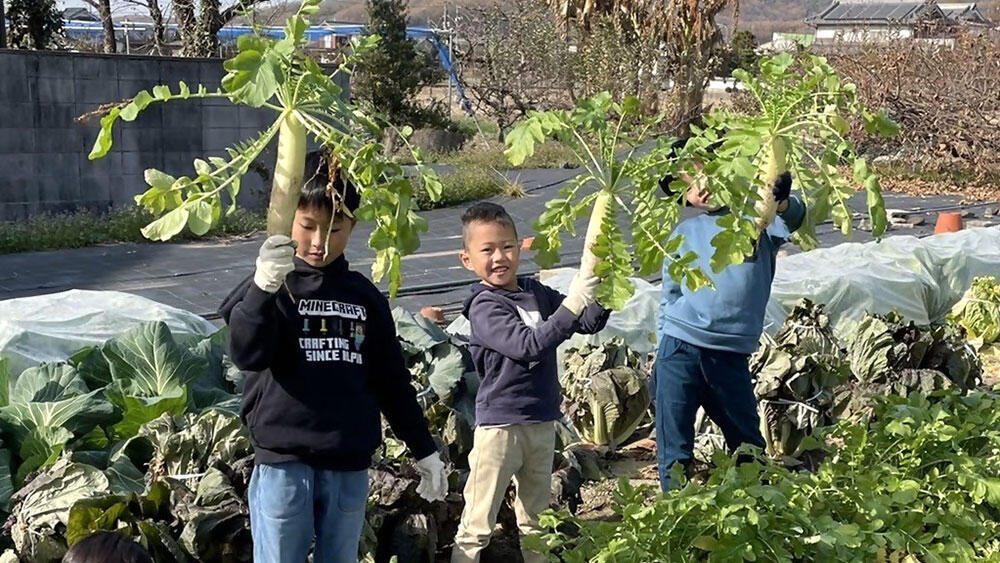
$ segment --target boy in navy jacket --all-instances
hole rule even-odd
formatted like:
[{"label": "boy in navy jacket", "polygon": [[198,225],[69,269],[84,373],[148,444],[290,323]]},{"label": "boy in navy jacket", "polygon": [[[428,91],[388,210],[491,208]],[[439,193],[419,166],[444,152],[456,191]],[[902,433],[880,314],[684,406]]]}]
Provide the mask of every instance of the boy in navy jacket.
[{"label": "boy in navy jacket", "polygon": [[[592,262],[583,264],[565,296],[533,279],[517,279],[520,246],[513,218],[499,205],[485,202],[472,205],[462,217],[464,246],[461,256],[462,264],[481,278],[465,302],[464,313],[471,325],[470,351],[482,380],[476,399],[476,425],[473,449],[469,456],[470,474],[464,490],[465,505],[451,558],[453,563],[478,561],[480,552],[488,545],[501,503],[512,477],[516,486],[515,511],[521,535],[541,533],[537,515],[549,506],[555,438],[554,421],[560,418],[561,392],[557,376],[556,347],[575,333],[594,334],[603,328],[610,312],[595,303],[594,292],[598,284]],[[525,561],[544,561],[540,554],[525,551]]]}]

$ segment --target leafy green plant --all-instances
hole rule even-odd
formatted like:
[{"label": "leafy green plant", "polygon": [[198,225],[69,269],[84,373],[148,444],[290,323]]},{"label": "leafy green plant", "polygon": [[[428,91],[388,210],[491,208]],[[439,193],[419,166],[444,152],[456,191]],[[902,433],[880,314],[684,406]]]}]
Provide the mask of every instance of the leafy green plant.
[{"label": "leafy green plant", "polygon": [[[634,251],[641,275],[650,274],[658,269],[663,258],[672,256],[683,242],[679,237],[670,238],[670,232],[680,219],[680,209],[677,201],[658,198],[658,180],[666,175],[672,160],[665,155],[670,146],[662,142],[649,153],[640,157],[635,156],[635,148],[649,140],[656,120],[640,117],[638,99],[630,97],[620,104],[613,101],[607,92],[582,101],[575,109],[531,113],[529,117],[515,126],[506,137],[507,155],[512,164],[518,165],[533,154],[536,145],[554,137],[571,149],[583,171],[561,190],[560,197],[550,200],[535,226],[537,233],[531,248],[537,252],[535,260],[545,268],[558,263],[562,232],[576,236],[575,221],[592,208],[585,241],[584,253],[591,252],[602,261],[595,270],[603,279],[597,295],[601,303],[620,309],[635,290],[628,278],[633,272],[629,249],[617,219],[622,210],[629,214]],[[696,257],[688,256],[674,261],[670,272],[679,278],[686,277],[690,286],[695,287],[708,283],[703,273],[688,266]],[[593,182],[596,192],[581,196],[583,188]],[[629,147],[625,158],[617,158],[616,151],[622,146]]]},{"label": "leafy green plant", "polygon": [[[361,191],[361,204],[355,216],[376,223],[368,241],[377,255],[371,271],[376,281],[387,275],[393,296],[400,285],[400,258],[419,247],[419,234],[427,229],[426,222],[414,213],[413,188],[399,165],[383,157],[383,147],[378,141],[390,125],[342,99],[342,90],[336,81],[337,75],[349,75],[355,61],[378,44],[378,36],[371,36],[353,45],[353,51],[331,75],[305,53],[308,17],[316,13],[322,0],[303,0],[297,12],[287,20],[281,40],[255,35],[240,36],[238,43],[239,54],[223,63],[227,72],[220,90],[210,91],[203,85],[193,89],[183,82],[174,90],[164,84],[136,94],[130,101],[105,108],[100,132],[89,158],[103,158],[111,148],[113,126],[119,120],[131,122],[148,106],[174,100],[203,99],[225,99],[235,104],[272,110],[278,114],[274,123],[254,137],[227,150],[229,158],[195,159],[195,176],[177,178],[151,168],[144,175],[150,188],[135,200],[157,218],[143,229],[144,236],[153,240],[168,240],[187,227],[196,235],[206,234],[224,214],[234,212],[242,177],[275,137],[279,139],[267,223],[268,234],[289,234],[303,179],[308,136],[332,152],[344,175]],[[424,187],[434,200],[440,195],[440,184],[433,170],[423,166],[419,152],[415,154]],[[411,131],[406,127],[396,135],[405,139]],[[224,210],[223,196],[229,197],[229,207]]]},{"label": "leafy green plant", "polygon": [[164,483],[154,483],[147,494],[133,493],[126,495],[111,495],[82,499],[74,503],[69,510],[66,532],[67,547],[71,547],[91,534],[101,531],[113,531],[137,538],[139,542],[148,552],[159,560],[187,561],[187,557],[168,527],[170,490]]},{"label": "leafy green plant", "polygon": [[767,460],[741,464],[721,453],[715,455],[716,468],[702,484],[691,483],[658,498],[621,480],[614,510],[622,519],[614,522],[585,521],[562,513],[547,513],[542,521],[552,532],[527,540],[527,544],[549,553],[549,560],[566,562],[731,561],[947,561],[993,560],[999,555],[1000,461],[995,454],[1000,445],[1000,394],[978,390],[966,396],[953,393],[934,403],[921,396],[881,400],[871,425],[842,421],[826,437],[827,459],[816,472],[793,471]]},{"label": "leafy green plant", "polygon": [[121,410],[123,418],[113,428],[114,437],[125,440],[135,435],[141,426],[167,413],[182,415],[188,408],[188,387],[208,366],[207,361],[177,346],[165,322],[143,324],[113,339],[103,346],[102,351],[109,365],[112,381],[105,391],[109,400]]},{"label": "leafy green plant", "polygon": [[[863,185],[867,193],[867,204],[874,236],[879,237],[887,227],[885,209],[877,176],[865,159],[858,156],[848,138],[852,120],[860,120],[867,132],[887,136],[896,136],[899,127],[882,112],[875,112],[861,105],[854,85],[843,82],[825,58],[812,55],[793,56],[786,53],[761,60],[757,75],[738,68],[732,74],[751,95],[755,103],[756,113],[742,114],[721,110],[712,111],[706,118],[706,130],[701,130],[693,147],[695,157],[710,144],[722,139],[712,158],[706,158],[705,171],[709,190],[734,212],[730,218],[743,230],[751,228],[744,216],[754,216],[753,225],[759,234],[773,219],[777,207],[771,188],[780,174],[790,172],[795,180],[795,186],[807,205],[807,219],[795,235],[797,242],[807,249],[816,246],[815,226],[831,217],[846,237],[851,234],[853,212],[846,202],[855,192],[855,183]],[[739,256],[748,256],[753,249],[734,245],[731,252]],[[842,166],[852,170],[851,178],[841,174]]]},{"label": "leafy green plant", "polygon": [[514,195],[519,188],[518,184],[512,184],[498,172],[479,167],[459,167],[453,171],[440,175],[441,191],[440,196],[435,201],[425,189],[422,183],[417,180],[414,197],[417,207],[422,210],[436,209],[486,199],[504,194]]},{"label": "leafy green plant", "polygon": [[[456,345],[449,334],[425,317],[411,313],[397,307],[392,312],[403,354],[429,422],[432,427],[439,428],[441,436],[454,462],[464,461],[472,447],[472,436],[475,425],[475,400],[480,381],[467,350]],[[391,459],[397,458],[404,448],[400,442],[394,440],[394,447],[386,448],[386,456]],[[392,435],[391,429],[386,428],[386,434]]]},{"label": "leafy green plant", "polygon": [[103,496],[111,490],[109,480],[98,468],[66,459],[61,459],[15,493],[11,510],[11,537],[19,556],[26,560],[51,563],[59,562],[67,550],[64,534],[72,506],[79,501]]},{"label": "leafy green plant", "polygon": [[75,368],[67,364],[43,364],[24,371],[10,386],[9,403],[0,408],[0,425],[9,436],[20,460],[14,479],[15,486],[20,486],[30,472],[53,465],[70,441],[89,432],[100,424],[113,419],[114,413],[112,406],[103,398],[100,390],[90,391]]},{"label": "leafy green plant", "polygon": [[14,539],[19,553],[36,561],[58,561],[67,548],[96,531],[113,531],[133,537],[159,561],[250,561],[252,550],[249,528],[249,514],[245,494],[253,464],[248,433],[237,416],[217,411],[178,417],[166,413],[142,426],[137,436],[128,441],[132,444],[142,443],[148,446],[146,484],[139,472],[139,488],[123,488],[117,484],[113,473],[91,464],[74,460],[61,460],[28,483],[16,495],[12,513],[18,529]]},{"label": "leafy green plant", "polygon": [[[659,139],[651,149],[640,155],[635,148],[651,140],[658,119],[641,119],[635,97],[616,104],[606,92],[582,101],[575,109],[532,113],[506,136],[507,156],[515,166],[533,154],[536,145],[554,137],[571,148],[584,171],[557,198],[550,201],[534,227],[538,233],[532,246],[543,267],[558,263],[563,231],[575,235],[575,220],[591,209],[584,250],[600,260],[595,272],[603,279],[597,297],[605,305],[620,309],[635,290],[627,278],[633,274],[633,255],[641,276],[657,272],[666,257],[670,276],[694,289],[709,284],[706,274],[692,265],[697,255],[675,256],[683,240],[670,234],[680,219],[679,208],[686,185],[680,181],[671,186],[676,195],[664,198],[659,194],[659,179],[682,172],[698,177],[695,161],[703,163],[706,186],[717,203],[730,209],[717,220],[723,231],[713,239],[712,269],[718,271],[741,261],[754,252],[754,241],[774,217],[777,205],[771,192],[776,177],[789,170],[808,208],[807,219],[796,238],[805,248],[815,244],[814,226],[831,216],[845,234],[851,233],[852,212],[846,200],[855,191],[850,179],[841,176],[840,165],[852,166],[854,180],[865,184],[875,237],[881,235],[887,223],[878,180],[864,159],[856,157],[846,136],[851,128],[849,119],[860,115],[867,128],[894,135],[897,127],[882,114],[873,113],[858,104],[853,85],[843,83],[822,57],[806,56],[796,59],[786,54],[762,60],[758,76],[741,71],[733,73],[757,100],[757,114],[742,114],[717,110],[705,117],[706,127],[691,127],[694,135],[676,155],[669,139]],[[631,229],[631,241],[626,241],[621,224]],[[584,186],[593,185],[595,191],[581,197]],[[616,154],[624,147],[624,157]]]},{"label": "leafy green plant", "polygon": [[864,318],[859,324],[855,332],[847,342],[847,347],[852,373],[862,383],[872,382],[890,373],[908,369],[927,369],[940,371],[961,388],[969,389],[976,384],[979,373],[974,354],[967,347],[959,330],[953,326],[921,327],[895,313],[883,315],[871,315]]},{"label": "leafy green plant", "polygon": [[905,396],[914,391],[929,395],[937,391],[953,388],[964,390],[974,388],[981,380],[983,363],[966,341],[961,327],[951,324],[929,327],[920,327],[895,313],[884,315],[869,315],[860,322],[855,333],[846,341],[847,359],[851,366],[852,380],[836,391],[836,415],[845,417],[864,418],[870,413],[878,397],[889,395]]},{"label": "leafy green plant", "polygon": [[[0,557],[56,563],[71,544],[97,530],[117,531],[139,541],[157,560],[222,562],[249,561],[252,555],[247,490],[254,463],[249,432],[237,415],[242,379],[226,357],[228,332],[224,329],[197,343],[175,338],[162,322],[143,323],[101,345],[78,350],[67,363],[39,365],[11,377],[0,355],[0,511],[8,515],[15,546]],[[447,447],[451,462],[462,467],[471,445],[475,394],[479,384],[466,350],[437,326],[423,318],[398,309],[393,311],[401,346],[415,380],[426,416]],[[386,537],[404,534],[414,526],[447,529],[459,515],[454,504],[430,519],[427,503],[415,493],[419,478],[403,443],[388,435],[373,474],[370,520],[375,527],[370,534],[379,549],[397,549]],[[436,547],[425,531],[420,545]]]}]

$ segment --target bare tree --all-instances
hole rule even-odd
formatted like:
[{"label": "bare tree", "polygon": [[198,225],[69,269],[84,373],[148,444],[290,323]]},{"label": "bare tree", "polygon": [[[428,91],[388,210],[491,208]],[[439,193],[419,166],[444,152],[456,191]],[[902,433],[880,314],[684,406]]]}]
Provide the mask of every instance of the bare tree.
[{"label": "bare tree", "polygon": [[552,108],[567,105],[571,94],[574,63],[568,49],[545,6],[540,0],[498,0],[490,7],[470,9],[454,20],[454,34],[460,39],[456,45],[456,67],[476,110],[496,119],[501,140],[509,125],[532,110]]},{"label": "bare tree", "polygon": [[166,16],[162,8],[159,0],[123,0],[127,3],[147,10],[153,24],[153,45],[152,52],[161,55],[166,54]]},{"label": "bare tree", "polygon": [[869,44],[833,50],[828,54],[831,62],[844,77],[856,85],[859,96],[868,107],[884,107],[901,127],[901,134],[889,139],[866,135],[859,127],[856,140],[859,146],[874,154],[894,154],[897,165],[953,179],[960,178],[958,187],[971,182],[993,181],[993,197],[997,197],[995,180],[1000,177],[1000,99],[996,94],[1000,89],[1000,37],[967,29],[954,39],[950,46],[907,40]]},{"label": "bare tree", "polygon": [[212,56],[218,52],[218,32],[230,21],[245,11],[267,0],[235,0],[224,9],[220,0],[173,0],[174,13],[177,19],[182,43],[182,52],[183,56],[204,57]]},{"label": "bare tree", "polygon": [[639,99],[644,113],[649,114],[664,109],[660,94],[664,82],[663,71],[665,60],[657,38],[637,33],[629,26],[624,26],[615,18],[605,15],[596,15],[589,21],[590,29],[577,40],[573,82],[574,99],[585,97],[607,90],[614,99],[620,101],[627,96],[634,96]]},{"label": "bare tree", "polygon": [[103,41],[103,52],[108,53],[117,53],[117,47],[111,7],[111,0],[84,0],[87,4],[96,9],[102,22],[104,34]]},{"label": "bare tree", "polygon": [[666,54],[666,70],[673,83],[670,98],[675,110],[675,120],[677,131],[681,132],[700,120],[705,87],[716,65],[722,38],[714,19],[727,7],[732,6],[738,19],[739,0],[547,0],[550,7],[564,23],[564,33],[568,34],[573,23],[586,35],[590,33],[593,20],[601,15],[612,18],[616,27],[637,37],[656,38]]},{"label": "bare tree", "polygon": [[692,124],[699,123],[702,115],[705,89],[714,70],[718,67],[720,54],[723,46],[721,33],[715,23],[715,17],[731,3],[738,10],[738,0],[671,0],[665,14],[661,14],[655,26],[660,29],[667,53],[668,69],[673,85],[670,97],[675,106],[675,133],[684,135]]}]

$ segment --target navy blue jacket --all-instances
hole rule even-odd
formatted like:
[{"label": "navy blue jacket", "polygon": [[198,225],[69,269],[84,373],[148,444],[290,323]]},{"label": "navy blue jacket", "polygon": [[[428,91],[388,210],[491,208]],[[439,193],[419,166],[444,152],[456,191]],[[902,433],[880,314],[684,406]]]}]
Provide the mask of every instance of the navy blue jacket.
[{"label": "navy blue jacket", "polygon": [[480,426],[539,423],[560,419],[561,392],[557,374],[556,347],[575,333],[592,334],[599,332],[606,324],[610,311],[594,304],[586,308],[579,318],[561,305],[564,298],[562,294],[533,279],[524,278],[518,280],[519,290],[511,291],[478,283],[471,287],[471,294],[465,301],[464,313],[471,325],[470,350],[477,370],[482,379],[476,401],[476,423]]},{"label": "navy blue jacket", "polygon": [[405,365],[387,300],[363,274],[349,270],[347,260],[343,256],[323,268],[314,268],[296,257],[294,271],[287,276],[285,286],[273,295],[257,288],[251,277],[233,291],[220,309],[230,329],[232,363],[247,372],[241,417],[249,430],[257,464],[274,464],[297,460],[322,469],[349,471],[369,468],[373,454],[382,441],[380,413],[384,414],[396,436],[404,441],[416,460],[431,454],[436,448],[411,383],[411,375]]}]

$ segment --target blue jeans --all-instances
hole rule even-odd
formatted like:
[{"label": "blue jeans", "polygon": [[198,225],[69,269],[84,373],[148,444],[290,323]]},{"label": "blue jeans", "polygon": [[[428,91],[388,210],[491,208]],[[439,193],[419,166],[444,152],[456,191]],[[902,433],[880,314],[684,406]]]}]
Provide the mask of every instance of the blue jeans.
[{"label": "blue jeans", "polygon": [[357,563],[358,549],[364,521],[369,484],[367,471],[338,471],[316,469],[298,461],[272,465],[262,464],[255,467],[250,481],[249,500],[255,563],[304,563],[315,539],[314,563]]},{"label": "blue jeans", "polygon": [[675,463],[683,463],[686,471],[693,457],[694,439],[694,425],[698,407],[702,406],[710,418],[721,428],[728,448],[732,450],[743,444],[751,444],[764,449],[765,443],[760,431],[756,399],[751,385],[747,355],[703,348],[664,334],[660,344],[655,365],[656,434],[659,477],[662,491],[670,488],[670,470]]}]

